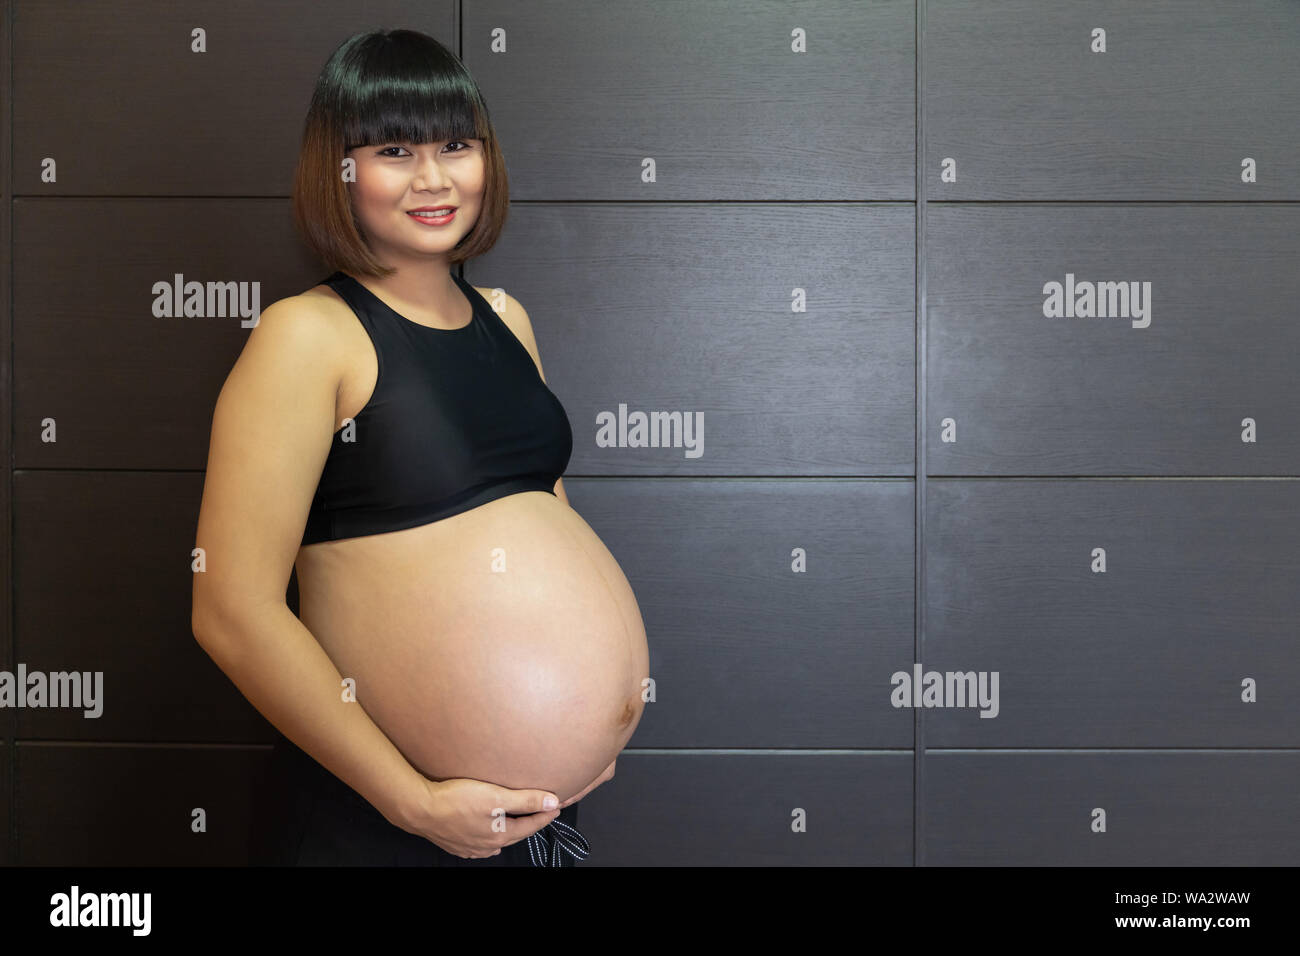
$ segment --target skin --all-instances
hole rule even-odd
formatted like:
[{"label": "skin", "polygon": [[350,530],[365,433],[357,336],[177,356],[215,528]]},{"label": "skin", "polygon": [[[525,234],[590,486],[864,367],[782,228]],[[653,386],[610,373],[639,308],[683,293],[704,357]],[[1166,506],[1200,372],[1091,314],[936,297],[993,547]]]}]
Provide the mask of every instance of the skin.
[{"label": "skin", "polygon": [[[357,147],[346,153],[355,163],[356,181],[348,183],[354,212],[369,245],[378,259],[396,272],[386,278],[364,277],[364,285],[404,316],[435,327],[456,328],[465,322],[454,318],[463,309],[464,297],[450,275],[449,253],[460,240],[471,231],[481,213],[486,184],[483,140],[461,139],[421,144],[391,142]],[[545,378],[529,316],[515,298],[506,293],[506,307],[502,317],[533,358],[544,383]],[[422,207],[457,206],[455,220],[445,227],[431,227],[412,220],[407,211]],[[615,775],[616,759],[582,791],[560,804],[562,808],[578,801]],[[555,495],[566,504],[570,504],[560,479],[554,486]]]}]

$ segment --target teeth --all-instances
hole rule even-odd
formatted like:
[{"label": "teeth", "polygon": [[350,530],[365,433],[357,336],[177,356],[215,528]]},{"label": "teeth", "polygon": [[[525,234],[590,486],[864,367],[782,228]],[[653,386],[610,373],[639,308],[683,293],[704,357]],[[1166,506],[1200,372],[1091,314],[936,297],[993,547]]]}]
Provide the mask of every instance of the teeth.
[{"label": "teeth", "polygon": [[449,206],[445,208],[429,212],[430,211],[421,211],[410,213],[413,215],[425,217],[441,217],[446,215],[453,211]]}]

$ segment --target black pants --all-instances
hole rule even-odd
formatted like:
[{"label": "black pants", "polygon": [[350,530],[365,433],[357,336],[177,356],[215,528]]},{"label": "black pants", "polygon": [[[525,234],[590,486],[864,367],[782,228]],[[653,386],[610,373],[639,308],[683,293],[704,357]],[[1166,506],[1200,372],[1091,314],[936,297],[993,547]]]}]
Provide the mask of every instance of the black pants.
[{"label": "black pants", "polygon": [[[263,866],[536,866],[525,839],[505,847],[496,856],[469,860],[449,853],[423,837],[394,826],[370,803],[277,731],[269,770],[257,799],[254,862]],[[556,820],[576,828],[578,802],[562,809]],[[574,866],[575,858],[567,852],[557,854],[562,866]]]}]

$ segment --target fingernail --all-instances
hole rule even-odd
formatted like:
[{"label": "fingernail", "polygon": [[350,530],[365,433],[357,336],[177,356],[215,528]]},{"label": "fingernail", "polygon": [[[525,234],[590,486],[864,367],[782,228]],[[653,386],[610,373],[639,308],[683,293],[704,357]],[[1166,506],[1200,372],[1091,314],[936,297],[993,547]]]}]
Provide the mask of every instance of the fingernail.
[{"label": "fingernail", "polygon": [[545,810],[549,810],[556,809],[558,805],[558,798],[551,795],[544,797],[543,806]]}]

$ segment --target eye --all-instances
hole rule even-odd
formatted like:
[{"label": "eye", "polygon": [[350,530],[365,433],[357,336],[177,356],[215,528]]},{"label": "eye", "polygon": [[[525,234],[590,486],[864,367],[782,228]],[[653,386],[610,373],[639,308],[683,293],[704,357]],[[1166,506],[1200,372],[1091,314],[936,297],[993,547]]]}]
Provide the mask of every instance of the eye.
[{"label": "eye", "polygon": [[[377,155],[384,156],[391,158],[398,158],[393,151],[398,150],[404,150],[404,146],[392,145],[379,150]],[[472,150],[472,146],[464,141],[454,140],[448,142],[447,146],[458,145],[464,148],[451,150],[452,153],[461,152],[468,150]]]}]

